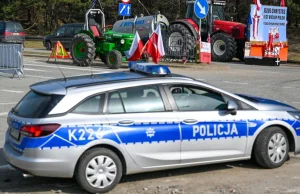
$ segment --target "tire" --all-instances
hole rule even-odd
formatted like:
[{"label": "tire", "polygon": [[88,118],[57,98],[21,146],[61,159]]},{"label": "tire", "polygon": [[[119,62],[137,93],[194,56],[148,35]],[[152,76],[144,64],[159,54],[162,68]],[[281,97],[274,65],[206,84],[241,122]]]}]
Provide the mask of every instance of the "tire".
[{"label": "tire", "polygon": [[122,63],[122,56],[121,52],[116,50],[113,50],[109,52],[106,57],[106,64],[107,64],[109,68],[113,69],[117,69],[121,67]]},{"label": "tire", "polygon": [[[261,166],[265,168],[270,169],[277,168],[283,165],[286,160],[288,159],[289,145],[288,139],[286,134],[281,128],[277,127],[270,127],[265,129],[260,133],[255,142],[253,150],[253,155],[257,163]],[[279,144],[276,143],[277,140],[276,138],[280,139],[279,140]],[[273,145],[273,150],[272,148]],[[282,154],[277,154],[280,153]]]},{"label": "tire", "polygon": [[[75,177],[79,185],[85,190],[90,193],[103,193],[107,192],[111,190],[118,184],[121,179],[123,170],[121,161],[117,155],[112,151],[108,149],[104,148],[94,148],[85,152],[81,157],[78,163],[77,168],[75,173]],[[93,161],[95,163],[94,168],[92,165]],[[89,169],[89,173],[87,175],[87,169]],[[109,179],[107,175],[109,175]],[[95,178],[92,177],[95,176]],[[90,178],[90,180],[87,179]]]},{"label": "tire", "polygon": [[52,50],[52,45],[50,41],[47,41],[46,44],[46,49],[48,50]]},{"label": "tire", "polygon": [[192,55],[196,52],[194,52],[196,45],[196,39],[193,35],[189,28],[184,25],[179,23],[175,23],[175,24],[170,25],[168,35],[165,43],[166,53],[167,56],[176,57],[182,57],[184,53],[184,49],[185,50],[187,55]]},{"label": "tire", "polygon": [[75,36],[72,42],[71,49],[71,55],[74,62],[76,64],[79,66],[88,66],[92,65],[95,57],[95,45],[91,37],[85,34],[81,33]]},{"label": "tire", "polygon": [[229,62],[235,57],[237,49],[237,46],[235,41],[232,36],[229,35],[225,33],[217,33],[213,35],[211,40],[212,42],[212,59],[213,61],[224,62]]}]

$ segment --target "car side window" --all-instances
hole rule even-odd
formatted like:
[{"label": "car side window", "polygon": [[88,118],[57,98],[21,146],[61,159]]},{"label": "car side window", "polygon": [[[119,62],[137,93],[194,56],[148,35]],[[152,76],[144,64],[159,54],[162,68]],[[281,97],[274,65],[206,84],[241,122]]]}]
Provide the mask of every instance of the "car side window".
[{"label": "car side window", "polygon": [[124,109],[121,98],[119,92],[114,92],[109,94],[107,109],[107,112],[111,114],[124,113]]},{"label": "car side window", "polygon": [[103,94],[101,95],[94,96],[90,98],[89,98],[77,106],[72,112],[72,113],[85,114],[98,114],[102,113],[105,95]]},{"label": "car side window", "polygon": [[170,91],[178,108],[179,111],[209,111],[222,110],[226,110],[227,106],[226,102],[221,94],[214,91],[199,87],[191,86],[170,86]]},{"label": "car side window", "polygon": [[[115,95],[119,97],[117,98],[121,97],[122,102],[124,106],[124,109],[126,113],[139,113],[156,112],[160,112],[165,111],[165,107],[163,102],[159,91],[157,86],[155,85],[149,85],[147,86],[141,86],[123,89],[116,92],[120,95],[115,94],[114,92],[111,98],[110,96],[108,107],[108,112],[111,113],[110,106],[110,100],[114,98],[112,97]],[[117,103],[121,110],[121,106],[119,100]],[[113,105],[116,106],[118,105]]]},{"label": "car side window", "polygon": [[65,35],[73,35],[74,33],[74,27],[73,26],[69,26],[66,28]]},{"label": "car side window", "polygon": [[62,27],[58,29],[56,33],[56,36],[62,36],[66,33],[65,32],[66,27]]},{"label": "car side window", "polygon": [[83,31],[83,27],[79,26],[75,26],[74,29],[74,35],[78,34],[82,29]]}]

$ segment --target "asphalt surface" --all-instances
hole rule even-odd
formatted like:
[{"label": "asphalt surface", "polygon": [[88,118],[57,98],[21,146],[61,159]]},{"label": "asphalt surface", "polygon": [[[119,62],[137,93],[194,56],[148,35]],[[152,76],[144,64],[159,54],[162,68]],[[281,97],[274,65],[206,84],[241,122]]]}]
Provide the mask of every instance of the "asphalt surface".
[{"label": "asphalt surface", "polygon": [[[274,170],[264,170],[257,167],[256,165],[249,161],[230,163],[167,171],[126,176],[122,181],[111,193],[300,193],[300,188],[299,184],[300,176],[300,158],[291,155],[291,160],[282,167]],[[209,83],[234,93],[241,93],[270,98],[284,102],[294,106],[300,110],[300,66],[296,65],[283,65],[279,67],[253,66],[244,65],[239,63],[224,64],[220,63],[219,64],[203,65],[198,66],[193,65],[193,68],[184,68],[190,64],[170,68],[172,72],[190,76]],[[62,77],[57,65],[52,62],[46,63],[47,58],[24,57],[25,71],[25,77],[11,79],[9,75],[0,74],[0,185],[0,193],[84,193],[77,185],[73,179],[25,178],[23,178],[19,172],[11,169],[4,160],[2,150],[4,142],[4,135],[7,127],[6,120],[7,113],[29,90],[29,85],[49,79],[58,78]],[[86,67],[78,67],[72,64],[71,60],[59,60],[57,63],[66,76],[81,75],[95,73],[113,72],[103,64],[99,62],[92,68]],[[117,71],[127,70],[125,67]]]}]

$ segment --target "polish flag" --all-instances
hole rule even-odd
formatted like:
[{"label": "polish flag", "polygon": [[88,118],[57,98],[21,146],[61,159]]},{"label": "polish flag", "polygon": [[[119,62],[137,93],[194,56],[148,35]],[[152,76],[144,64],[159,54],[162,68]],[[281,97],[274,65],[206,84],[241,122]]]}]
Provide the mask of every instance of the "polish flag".
[{"label": "polish flag", "polygon": [[161,30],[160,25],[158,25],[157,29],[153,32],[148,41],[146,44],[145,48],[146,50],[152,58],[152,61],[157,64],[161,58],[165,55],[165,52],[162,39]]},{"label": "polish flag", "polygon": [[260,11],[261,5],[260,0],[253,0],[257,7],[257,11]]},{"label": "polish flag", "polygon": [[140,59],[142,54],[143,48],[144,46],[137,31],[136,32],[133,42],[129,51],[125,52],[125,53],[127,57],[128,61],[135,61]]},{"label": "polish flag", "polygon": [[287,6],[285,4],[285,0],[281,0],[281,6],[283,7]]}]

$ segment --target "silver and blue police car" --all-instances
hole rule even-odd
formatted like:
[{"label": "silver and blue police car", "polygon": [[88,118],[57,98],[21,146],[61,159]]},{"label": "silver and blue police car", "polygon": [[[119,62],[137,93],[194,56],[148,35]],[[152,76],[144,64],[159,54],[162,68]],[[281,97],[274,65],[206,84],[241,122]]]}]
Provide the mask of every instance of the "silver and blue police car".
[{"label": "silver and blue police car", "polygon": [[37,176],[76,178],[82,188],[91,193],[100,193],[112,190],[120,180],[123,175],[167,169],[249,159],[253,156],[258,164],[266,168],[273,168],[280,167],[288,159],[288,152],[300,153],[300,111],[288,105],[272,100],[243,95],[236,95],[188,77],[172,74],[166,66],[143,63],[130,63],[130,71],[83,76],[52,80],[32,85],[29,92],[10,112],[8,116],[8,127],[4,148],[4,154],[7,160],[11,165],[25,173]]}]

